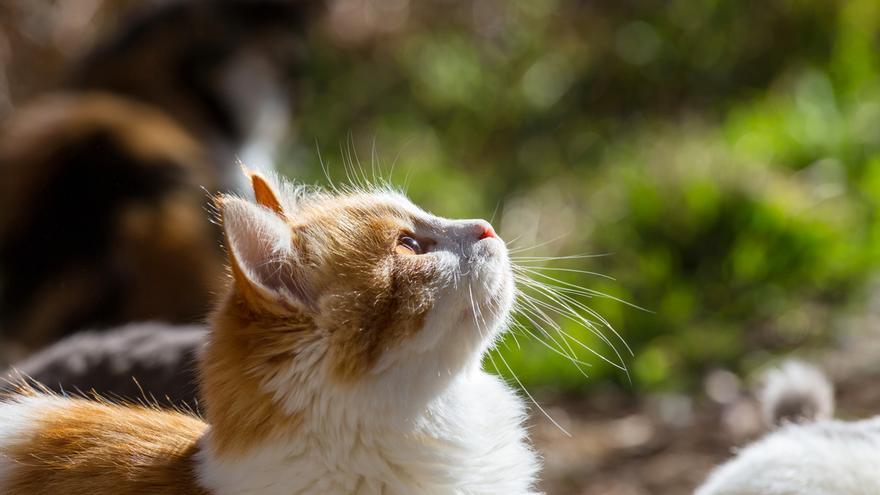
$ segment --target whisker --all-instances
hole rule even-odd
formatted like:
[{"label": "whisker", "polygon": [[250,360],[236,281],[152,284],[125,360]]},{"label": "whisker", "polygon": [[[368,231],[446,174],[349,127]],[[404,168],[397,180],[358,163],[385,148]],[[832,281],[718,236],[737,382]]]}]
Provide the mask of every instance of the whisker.
[{"label": "whisker", "polygon": [[[530,299],[528,304],[531,304],[531,310],[543,315],[546,320],[552,320],[552,318],[543,311],[542,307],[551,311],[557,312],[562,317],[591,329],[595,335],[612,348],[619,358],[619,354],[611,343],[600,332],[596,332],[594,326],[590,324],[585,324],[586,320],[559,311],[552,305],[536,299]],[[554,328],[561,336],[573,341],[587,351],[608,364],[622,371],[626,371],[626,366],[614,362],[599,352],[563,330],[557,323]]]},{"label": "whisker", "polygon": [[494,223],[494,220],[501,204],[503,202],[500,200],[498,200],[489,221],[490,224]]},{"label": "whisker", "polygon": [[[517,383],[522,391],[526,394],[531,401],[548,420],[567,436],[571,438],[571,434],[560,425],[535,399],[522,383],[501,353],[498,353],[498,355],[511,375]],[[482,338],[486,338],[483,334],[479,323],[477,319],[478,311],[481,319],[485,325],[485,321],[482,317],[482,314],[474,303],[472,290],[470,284],[468,285],[473,318],[475,325]],[[497,373],[498,369],[491,351],[487,354]]]},{"label": "whisker", "polygon": [[[532,317],[543,319],[537,313],[527,308],[521,308],[522,316],[526,317],[529,321],[543,332],[555,343],[560,346],[559,350],[553,349],[559,354],[567,358],[585,378],[589,378],[588,374],[581,368],[581,364],[591,367],[589,364],[584,362],[577,357],[577,353],[564,336],[562,338],[565,347],[567,351],[560,345],[558,340],[534,321]],[[554,321],[548,319],[547,322],[553,327],[558,327]],[[564,335],[560,330],[559,335]]]},{"label": "whisker", "polygon": [[315,143],[316,151],[319,163],[319,164],[328,183],[331,190],[337,192],[336,186],[330,174],[328,166],[324,162],[321,152],[320,145],[316,138]]},{"label": "whisker", "polygon": [[616,330],[610,322],[603,317],[596,311],[570,296],[566,294],[557,292],[555,288],[545,285],[544,287],[552,292],[556,292],[556,296],[582,310],[598,320],[603,326],[611,331],[620,341],[626,348],[630,355],[635,355],[626,341]]},{"label": "whisker", "polygon": [[[550,351],[578,365],[582,366],[591,367],[592,363],[588,363],[570,355],[567,353],[551,345],[534,332],[529,328],[521,323],[516,323],[512,330],[519,330],[524,332],[539,342]],[[587,378],[589,377],[584,373]]]},{"label": "whisker", "polygon": [[[517,325],[550,349],[568,359],[581,365],[591,367],[592,365],[577,358],[577,353],[567,344],[570,354],[564,350],[559,342],[551,333],[544,329],[544,326],[534,319],[542,319],[539,315],[533,311],[530,312],[528,308],[521,307],[517,307],[514,312],[520,316],[527,319],[534,327],[549,338],[558,348],[551,345],[545,341],[523,324],[518,322]],[[554,328],[557,324],[552,319],[544,322]]]},{"label": "whisker", "polygon": [[575,290],[582,294],[609,299],[626,305],[636,309],[650,313],[652,313],[652,311],[612,295],[590,289],[584,288],[574,284],[570,283],[540,272],[534,272],[533,275],[552,281],[558,285],[557,288],[562,289],[562,286],[566,287],[570,290]]},{"label": "whisker", "polygon": [[564,318],[579,324],[588,329],[604,343],[612,349],[620,364],[615,363],[563,330],[558,325],[557,329],[562,335],[573,340],[578,344],[604,361],[628,374],[628,370],[622,357],[614,344],[600,331],[595,327],[594,323],[588,320],[561,301],[553,301],[562,306],[562,309],[540,300],[533,298],[528,301],[534,305],[548,310],[554,312]]},{"label": "whisker", "polygon": [[[538,402],[524,386],[518,377],[514,372],[501,353],[497,353],[498,356],[518,385],[523,392],[527,395],[530,400],[549,421],[564,434],[571,439],[572,435],[553,418]],[[494,359],[490,352],[489,356],[494,365]]]},{"label": "whisker", "polygon": [[612,253],[601,253],[597,254],[582,254],[562,256],[511,256],[510,259],[519,262],[542,262],[566,260],[579,259],[586,259],[610,256]]},{"label": "whisker", "polygon": [[549,240],[528,247],[518,248],[510,250],[510,254],[530,251],[550,244],[570,235],[570,231],[562,234]]},{"label": "whisker", "polygon": [[560,311],[560,308],[549,305],[547,306],[562,314],[567,313],[567,317],[575,319],[590,329],[592,333],[596,335],[616,351],[615,346],[606,338],[602,332],[595,328],[595,322],[590,321],[585,318],[571,306],[573,306],[595,318],[606,328],[610,330],[617,339],[621,341],[631,355],[634,354],[623,337],[614,329],[613,325],[609,322],[596,311],[570,296],[559,292],[559,288],[525,277],[518,277],[517,280],[524,285],[538,291],[566,311]]},{"label": "whisker", "polygon": [[575,273],[579,274],[595,276],[601,277],[612,281],[616,281],[615,278],[608,275],[592,271],[569,268],[538,266],[532,266],[528,267],[524,266],[518,266],[514,265],[514,271],[518,270],[530,273],[535,270],[539,271],[542,270],[547,271]]}]

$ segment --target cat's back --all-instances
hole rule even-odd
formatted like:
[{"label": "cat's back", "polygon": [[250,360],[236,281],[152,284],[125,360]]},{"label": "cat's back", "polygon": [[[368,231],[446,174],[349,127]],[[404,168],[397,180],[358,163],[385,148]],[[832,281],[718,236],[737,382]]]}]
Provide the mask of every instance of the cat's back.
[{"label": "cat's back", "polygon": [[0,493],[7,495],[41,495],[56,494],[77,495],[177,493],[182,494],[208,494],[196,482],[194,466],[198,440],[207,427],[201,420],[186,414],[162,411],[140,406],[127,406],[31,393],[0,402]]}]

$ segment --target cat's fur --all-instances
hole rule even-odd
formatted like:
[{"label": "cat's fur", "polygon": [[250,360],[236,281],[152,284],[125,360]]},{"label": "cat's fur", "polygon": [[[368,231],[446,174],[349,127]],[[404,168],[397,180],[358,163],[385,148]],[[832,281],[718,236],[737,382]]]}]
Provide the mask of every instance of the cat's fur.
[{"label": "cat's fur", "polygon": [[[219,204],[234,283],[213,314],[211,335],[200,364],[200,383],[205,423],[190,416],[34,394],[13,397],[0,405],[0,492],[10,495],[54,493],[81,494],[170,492],[225,494],[532,494],[539,463],[521,424],[526,412],[519,398],[503,381],[481,370],[481,358],[506,325],[514,295],[513,278],[505,247],[484,221],[443,219],[424,212],[392,191],[348,191],[331,194],[288,188],[281,194],[268,187],[256,187],[260,206],[225,196]],[[428,252],[411,255],[400,248],[406,236],[418,240]]]},{"label": "cat's fur", "polygon": [[787,363],[780,369],[772,371],[762,397],[768,423],[777,424],[785,418],[805,422],[799,423],[783,421],[783,426],[738,452],[735,458],[715,470],[703,486],[696,490],[696,495],[871,495],[880,493],[880,470],[877,462],[880,457],[880,417],[862,421],[845,421],[829,419],[833,411],[833,396],[829,381],[817,370],[801,363]]},{"label": "cat's fur", "polygon": [[815,367],[799,360],[788,360],[778,367],[771,369],[766,373],[759,397],[765,424],[769,427],[778,426],[788,423],[808,422],[831,419],[834,411],[834,387],[824,373]]}]

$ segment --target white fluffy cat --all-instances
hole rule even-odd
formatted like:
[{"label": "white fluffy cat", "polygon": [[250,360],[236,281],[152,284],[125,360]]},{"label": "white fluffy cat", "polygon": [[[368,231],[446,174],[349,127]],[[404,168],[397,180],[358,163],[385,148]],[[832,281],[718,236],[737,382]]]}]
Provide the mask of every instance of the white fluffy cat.
[{"label": "white fluffy cat", "polygon": [[795,362],[790,362],[769,375],[762,399],[766,418],[770,424],[784,423],[781,427],[743,449],[730,461],[715,470],[703,486],[695,490],[697,495],[880,495],[880,416],[867,420],[850,422],[830,419],[833,409],[833,397],[831,385],[821,372],[809,366]]}]

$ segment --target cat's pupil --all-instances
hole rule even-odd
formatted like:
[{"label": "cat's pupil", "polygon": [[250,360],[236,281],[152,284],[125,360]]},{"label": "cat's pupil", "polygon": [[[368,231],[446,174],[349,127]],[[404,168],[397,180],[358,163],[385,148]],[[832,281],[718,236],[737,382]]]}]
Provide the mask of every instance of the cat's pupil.
[{"label": "cat's pupil", "polygon": [[399,244],[412,251],[413,254],[422,254],[423,252],[422,248],[419,242],[415,239],[411,237],[407,236],[402,236],[399,240]]}]

